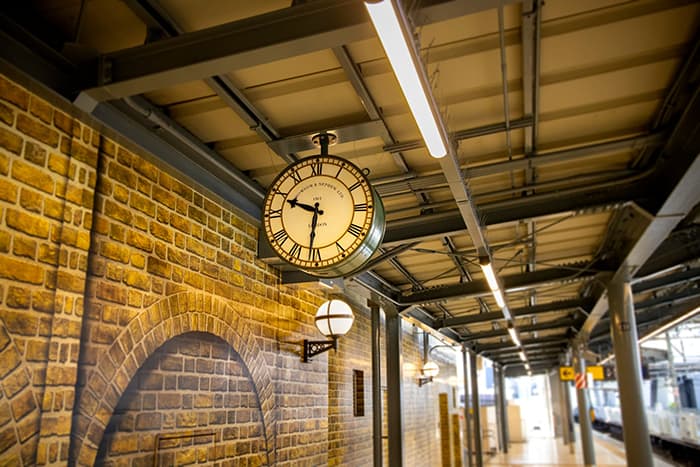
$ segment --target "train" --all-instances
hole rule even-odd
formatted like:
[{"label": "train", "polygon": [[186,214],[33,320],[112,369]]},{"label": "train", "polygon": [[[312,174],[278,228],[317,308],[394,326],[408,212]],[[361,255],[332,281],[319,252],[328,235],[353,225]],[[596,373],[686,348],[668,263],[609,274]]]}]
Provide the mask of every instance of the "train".
[{"label": "train", "polygon": [[[647,409],[647,422],[652,444],[655,451],[666,456],[683,465],[700,466],[700,372],[685,373],[676,377],[677,383],[674,388],[668,384],[669,376],[662,371],[653,372],[653,367],[643,382],[643,394],[644,404]],[[618,388],[616,381],[601,381],[588,391],[591,408],[592,425],[597,431],[606,432],[618,439],[622,439],[622,420]],[[574,420],[578,422],[578,411],[574,409]],[[575,401],[575,392],[571,396]]]}]

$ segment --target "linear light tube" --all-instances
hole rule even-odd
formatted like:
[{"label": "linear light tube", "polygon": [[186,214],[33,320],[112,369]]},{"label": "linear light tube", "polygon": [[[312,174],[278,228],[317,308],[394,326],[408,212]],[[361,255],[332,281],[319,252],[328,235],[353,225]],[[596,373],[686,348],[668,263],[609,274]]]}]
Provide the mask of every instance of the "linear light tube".
[{"label": "linear light tube", "polygon": [[502,309],[506,306],[504,297],[502,291],[501,291],[492,266],[490,262],[483,262],[479,265],[481,265],[482,271],[485,277],[494,297],[496,301],[498,306]]},{"label": "linear light tube", "polygon": [[379,2],[366,2],[365,5],[396,77],[431,156],[438,158],[445,156],[447,152],[446,144],[430,105],[426,90],[421,82],[418,69],[419,64],[415,63],[414,54],[410,52],[407,40],[411,40],[411,34],[403,29],[399,15],[391,0],[384,0]]},{"label": "linear light tube", "polygon": [[671,328],[692,317],[700,312],[700,307],[698,307],[681,316],[669,322],[648,334],[638,340],[639,345],[640,344]]},{"label": "linear light tube", "polygon": [[521,361],[526,362],[527,360],[525,353],[523,351],[519,351],[518,355],[521,360]]},{"label": "linear light tube", "polygon": [[520,347],[521,343],[518,337],[516,329],[513,327],[508,327],[508,332],[510,336],[512,341],[516,346]]},{"label": "linear light tube", "polygon": [[[666,324],[646,335],[638,339],[638,344],[641,344],[651,339],[659,334],[664,332],[673,327],[691,318],[700,312],[700,307],[698,307],[688,312]],[[599,365],[603,365],[614,359],[615,357],[614,353],[610,353],[606,358],[599,362]]]}]

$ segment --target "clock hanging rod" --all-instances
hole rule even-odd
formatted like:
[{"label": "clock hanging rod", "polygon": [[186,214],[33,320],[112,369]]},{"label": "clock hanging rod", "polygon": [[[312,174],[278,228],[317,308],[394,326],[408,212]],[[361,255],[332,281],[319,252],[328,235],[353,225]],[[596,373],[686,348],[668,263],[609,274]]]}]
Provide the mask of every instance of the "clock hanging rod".
[{"label": "clock hanging rod", "polygon": [[313,144],[320,147],[320,155],[324,156],[328,155],[328,147],[337,143],[337,136],[334,134],[325,132],[321,132],[321,133],[314,135],[312,139]]}]

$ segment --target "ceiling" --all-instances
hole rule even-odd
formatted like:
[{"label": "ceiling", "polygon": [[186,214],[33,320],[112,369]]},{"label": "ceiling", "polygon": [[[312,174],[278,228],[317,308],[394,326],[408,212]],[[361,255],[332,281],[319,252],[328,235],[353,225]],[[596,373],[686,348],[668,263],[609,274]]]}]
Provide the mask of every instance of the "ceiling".
[{"label": "ceiling", "polygon": [[[700,304],[700,223],[699,209],[700,97],[700,3],[689,1],[572,1],[423,0],[405,4],[446,127],[457,147],[454,155],[495,266],[507,292],[507,300],[533,371],[558,365],[561,354],[574,336],[590,338],[590,349],[603,355],[610,351],[605,283],[625,269],[632,272],[639,330],[642,334]],[[314,134],[328,130],[339,137],[329,151],[367,169],[388,213],[384,243],[366,269],[344,282],[359,285],[393,303],[404,316],[507,366],[510,374],[522,373],[521,363],[479,267],[478,242],[466,226],[440,162],[429,156],[361,0],[276,1],[98,0],[35,0],[2,4],[3,63],[31,75],[108,126],[231,202],[259,222],[264,190],[287,164],[319,152],[310,141]],[[308,282],[311,278],[280,263],[261,236],[259,257],[281,268],[284,283]]]}]

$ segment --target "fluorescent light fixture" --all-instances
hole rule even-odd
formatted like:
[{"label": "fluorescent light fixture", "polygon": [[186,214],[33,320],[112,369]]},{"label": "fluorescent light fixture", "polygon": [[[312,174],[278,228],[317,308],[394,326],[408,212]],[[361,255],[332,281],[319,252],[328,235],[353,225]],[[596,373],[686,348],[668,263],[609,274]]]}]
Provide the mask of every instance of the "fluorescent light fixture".
[{"label": "fluorescent light fixture", "polygon": [[491,263],[487,259],[480,261],[481,268],[498,306],[502,309],[506,308],[505,300],[502,291],[501,291]]},{"label": "fluorescent light fixture", "polygon": [[523,351],[519,351],[518,355],[521,360],[521,361],[526,362],[527,360],[525,353]]},{"label": "fluorescent light fixture", "polygon": [[646,341],[650,339],[687,320],[691,318],[700,312],[700,307],[698,307],[669,322],[656,329],[638,340],[638,343],[641,344]]},{"label": "fluorescent light fixture", "polygon": [[510,336],[512,341],[516,346],[520,347],[521,343],[518,337],[516,329],[513,327],[508,327],[508,332]]},{"label": "fluorescent light fixture", "polygon": [[[672,328],[691,318],[700,313],[700,307],[696,307],[696,308],[665,324],[657,329],[642,337],[638,339],[638,344],[641,344]],[[613,352],[605,358],[599,362],[599,365],[604,365],[614,359],[616,358]]]},{"label": "fluorescent light fixture", "polygon": [[391,0],[383,0],[378,2],[366,2],[365,5],[369,13],[370,17],[412,113],[431,156],[438,158],[445,156],[447,152],[446,142],[438,125],[437,116],[433,114],[426,89],[427,83],[422,83],[419,75],[421,63],[416,63],[417,58],[415,53],[411,53],[408,41],[412,39],[412,34],[405,30],[405,22]]}]

